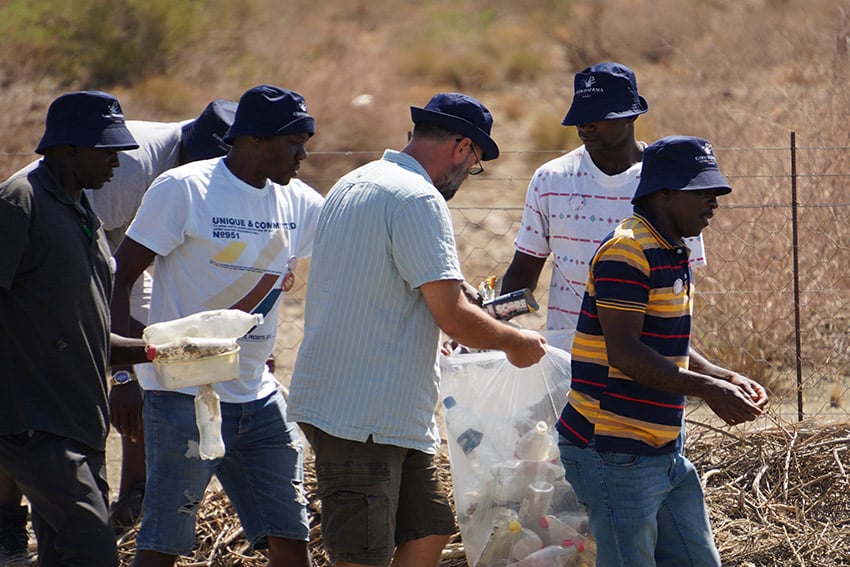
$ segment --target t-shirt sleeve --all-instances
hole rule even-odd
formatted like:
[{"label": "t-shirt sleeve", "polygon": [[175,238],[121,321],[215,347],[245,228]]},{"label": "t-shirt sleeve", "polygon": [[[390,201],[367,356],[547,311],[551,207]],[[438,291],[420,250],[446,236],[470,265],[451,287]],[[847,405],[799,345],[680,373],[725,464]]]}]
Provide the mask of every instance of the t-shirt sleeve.
[{"label": "t-shirt sleeve", "polygon": [[189,224],[191,201],[188,189],[178,180],[165,173],[154,180],[144,197],[133,221],[127,231],[127,236],[161,256],[167,255],[183,242]]},{"label": "t-shirt sleeve", "polygon": [[590,284],[598,307],[646,313],[650,290],[650,273],[649,264],[640,245],[636,240],[626,237],[614,237],[602,245],[594,257],[591,268]]},{"label": "t-shirt sleeve", "polygon": [[300,230],[300,234],[294,254],[298,258],[307,258],[312,256],[314,242],[319,218],[324,202],[324,197],[310,186],[303,184],[303,197],[301,218],[299,220]]},{"label": "t-shirt sleeve", "polygon": [[428,282],[442,280],[463,280],[452,228],[451,217],[447,206],[439,195],[435,194],[407,200],[397,210],[391,219],[392,251],[394,262],[401,276],[411,288],[417,288]]},{"label": "t-shirt sleeve", "polygon": [[707,261],[702,234],[695,237],[684,238],[684,241],[690,252],[689,255],[689,260],[691,268],[698,267],[702,267],[707,265]]},{"label": "t-shirt sleeve", "polygon": [[545,184],[539,170],[532,177],[527,190],[525,204],[520,225],[514,244],[516,250],[531,256],[544,258],[548,256],[551,251],[549,243],[548,200],[544,193]]}]

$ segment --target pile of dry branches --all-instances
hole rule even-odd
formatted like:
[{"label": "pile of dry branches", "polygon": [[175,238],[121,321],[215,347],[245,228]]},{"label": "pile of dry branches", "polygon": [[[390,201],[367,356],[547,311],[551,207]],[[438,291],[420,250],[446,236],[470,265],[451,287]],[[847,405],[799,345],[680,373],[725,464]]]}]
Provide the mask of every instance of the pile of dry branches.
[{"label": "pile of dry branches", "polygon": [[[819,567],[850,565],[850,489],[848,445],[850,441],[850,423],[825,425],[805,422],[789,426],[775,422],[773,427],[761,431],[732,433],[706,424],[689,420],[688,456],[700,470],[716,540],[725,565],[740,567],[794,566]],[[197,544],[192,558],[180,558],[179,566],[253,567],[266,565],[267,560],[264,554],[250,550],[228,500],[222,491],[209,490],[201,507],[197,528]],[[330,563],[321,544],[320,509],[317,502],[311,501],[310,548],[315,567],[328,567]],[[444,551],[440,567],[467,567],[461,537],[457,533]],[[132,529],[119,540],[122,566],[129,566],[134,553],[136,529]],[[449,460],[441,453],[438,457],[440,473],[447,486],[451,486]],[[308,494],[315,494],[316,487],[312,461],[308,459],[305,474]]]},{"label": "pile of dry branches", "polygon": [[715,537],[724,565],[744,567],[787,566],[823,566],[850,565],[850,489],[848,445],[850,441],[850,425],[843,423],[825,425],[811,422],[785,426],[775,421],[772,428],[755,432],[729,433],[704,424],[690,422],[689,427],[688,456],[700,471]]}]

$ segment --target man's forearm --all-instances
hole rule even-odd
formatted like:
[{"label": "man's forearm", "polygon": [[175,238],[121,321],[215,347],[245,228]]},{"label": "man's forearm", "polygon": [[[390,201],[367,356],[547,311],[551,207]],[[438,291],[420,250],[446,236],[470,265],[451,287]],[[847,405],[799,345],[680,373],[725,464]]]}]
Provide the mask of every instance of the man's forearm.
[{"label": "man's forearm", "polygon": [[121,366],[147,362],[144,340],[137,338],[129,338],[114,333],[110,333],[110,366]]}]

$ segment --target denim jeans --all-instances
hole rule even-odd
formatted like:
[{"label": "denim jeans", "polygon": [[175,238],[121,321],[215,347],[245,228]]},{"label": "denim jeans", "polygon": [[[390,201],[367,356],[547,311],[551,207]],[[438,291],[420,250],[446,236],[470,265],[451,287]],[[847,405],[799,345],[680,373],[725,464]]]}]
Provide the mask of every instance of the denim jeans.
[{"label": "denim jeans", "polygon": [[193,546],[196,515],[205,490],[214,473],[219,479],[239,518],[246,537],[254,548],[267,547],[267,536],[307,541],[309,528],[303,479],[302,445],[294,423],[285,422],[285,402],[280,390],[261,400],[243,403],[221,403],[222,431],[226,452],[223,458],[201,461],[198,452],[199,435],[195,419],[194,400],[192,396],[170,391],[147,391],[144,400],[144,421],[147,458],[147,479],[141,528],[137,538],[137,548],[156,551],[169,555],[189,554]]},{"label": "denim jeans", "polygon": [[679,453],[651,456],[596,451],[592,443],[585,449],[577,447],[562,436],[558,442],[566,479],[572,486],[579,500],[587,508],[590,530],[597,544],[597,567],[662,567],[719,567],[721,563],[712,536],[700,481],[692,463]]}]

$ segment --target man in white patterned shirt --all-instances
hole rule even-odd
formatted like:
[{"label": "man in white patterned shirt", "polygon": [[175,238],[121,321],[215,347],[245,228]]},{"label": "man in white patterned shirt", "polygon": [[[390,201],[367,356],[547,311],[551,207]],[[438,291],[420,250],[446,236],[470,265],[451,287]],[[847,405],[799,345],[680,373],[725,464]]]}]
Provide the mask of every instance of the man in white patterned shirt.
[{"label": "man in white patterned shirt", "polygon": [[[635,139],[634,124],[637,118],[648,110],[648,102],[638,93],[635,75],[628,67],[618,63],[608,62],[591,66],[577,73],[574,80],[574,98],[562,125],[576,127],[582,146],[539,167],[530,181],[520,228],[515,239],[515,254],[503,278],[501,293],[526,288],[534,290],[550,252],[554,261],[549,292],[547,323],[549,344],[569,351],[584,293],[590,260],[601,242],[632,210],[630,202],[640,178],[643,150],[646,144]],[[704,265],[705,256],[701,238],[686,240],[691,253],[691,265]]]}]

